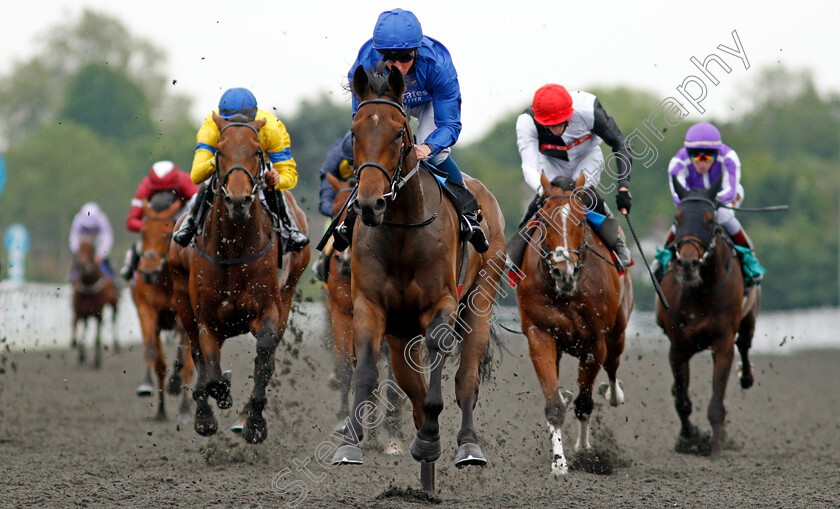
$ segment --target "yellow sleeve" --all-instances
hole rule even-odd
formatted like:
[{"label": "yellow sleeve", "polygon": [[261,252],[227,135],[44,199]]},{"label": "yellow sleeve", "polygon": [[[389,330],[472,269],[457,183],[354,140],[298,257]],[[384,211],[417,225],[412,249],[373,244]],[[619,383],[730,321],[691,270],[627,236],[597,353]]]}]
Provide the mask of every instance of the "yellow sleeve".
[{"label": "yellow sleeve", "polygon": [[200,128],[196,136],[197,143],[190,175],[192,182],[198,184],[211,177],[215,170],[215,156],[218,139],[220,134],[218,128],[213,120],[213,111],[205,119]]},{"label": "yellow sleeve", "polygon": [[271,113],[258,109],[257,119],[266,118],[266,124],[260,131],[260,139],[262,148],[273,167],[279,174],[280,178],[279,183],[275,186],[275,190],[287,190],[295,187],[298,179],[295,160],[291,157],[290,138],[283,123]]}]

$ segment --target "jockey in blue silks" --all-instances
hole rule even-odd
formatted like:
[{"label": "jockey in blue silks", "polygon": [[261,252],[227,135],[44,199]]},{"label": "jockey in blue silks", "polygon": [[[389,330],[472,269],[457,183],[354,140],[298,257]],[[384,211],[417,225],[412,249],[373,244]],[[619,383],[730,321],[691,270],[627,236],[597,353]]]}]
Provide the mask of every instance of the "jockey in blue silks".
[{"label": "jockey in blue silks", "polygon": [[[418,159],[424,159],[448,175],[445,186],[462,210],[464,233],[479,253],[490,248],[480,225],[480,209],[475,195],[466,187],[460,170],[450,156],[451,147],[457,142],[462,127],[460,117],[461,97],[457,74],[448,50],[439,41],[423,35],[420,22],[412,12],[399,9],[394,9],[380,14],[374,29],[373,38],[363,44],[347,76],[352,83],[353,74],[359,65],[370,71],[386,67],[391,71],[399,70],[406,79],[406,90],[402,97],[407,113],[420,121],[415,137],[420,141],[414,148]],[[355,218],[350,207],[348,217],[337,230],[336,250],[341,250],[349,244]],[[353,96],[353,115],[358,107],[358,98]]]}]

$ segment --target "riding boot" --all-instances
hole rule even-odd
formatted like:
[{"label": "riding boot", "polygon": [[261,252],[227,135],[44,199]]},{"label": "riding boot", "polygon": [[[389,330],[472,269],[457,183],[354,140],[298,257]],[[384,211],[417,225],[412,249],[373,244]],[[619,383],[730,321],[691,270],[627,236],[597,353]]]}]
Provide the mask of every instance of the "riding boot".
[{"label": "riding boot", "polygon": [[190,210],[182,222],[178,230],[173,233],[173,240],[180,245],[184,247],[188,246],[195,234],[197,229],[197,225],[202,222],[207,210],[209,210],[209,203],[204,203],[212,200],[212,194],[208,193],[206,184],[202,184],[199,188],[196,197]]},{"label": "riding boot", "polygon": [[125,281],[130,281],[136,271],[139,261],[138,243],[133,243],[126,253],[125,262],[120,271],[121,276]]},{"label": "riding boot", "polygon": [[345,218],[339,226],[335,229],[333,237],[334,239],[333,247],[336,252],[344,251],[349,247],[352,241],[352,235],[357,215],[351,203],[347,207]]},{"label": "riding boot", "polygon": [[[749,249],[752,253],[752,258],[755,264],[760,266],[756,257],[753,243],[742,228],[731,237],[734,243],[739,246]],[[749,278],[749,287],[753,284],[760,283],[763,279],[763,273],[754,275]]]},{"label": "riding boot", "polygon": [[631,255],[623,237],[619,234],[617,238],[615,243],[614,250],[618,263],[621,267],[616,266],[619,272],[625,268],[629,267],[632,263]]},{"label": "riding boot", "polygon": [[459,211],[462,218],[462,233],[465,237],[474,247],[478,253],[485,253],[489,248],[489,244],[485,235],[480,226],[480,221],[482,220],[481,211],[475,195],[468,189],[463,181],[457,183],[447,178],[445,188],[456,201],[456,208],[460,209]]},{"label": "riding boot", "polygon": [[265,189],[264,194],[269,207],[274,214],[278,216],[282,225],[289,234],[288,250],[298,252],[308,245],[310,240],[304,233],[300,231],[289,214],[287,208],[282,192],[271,189]]}]

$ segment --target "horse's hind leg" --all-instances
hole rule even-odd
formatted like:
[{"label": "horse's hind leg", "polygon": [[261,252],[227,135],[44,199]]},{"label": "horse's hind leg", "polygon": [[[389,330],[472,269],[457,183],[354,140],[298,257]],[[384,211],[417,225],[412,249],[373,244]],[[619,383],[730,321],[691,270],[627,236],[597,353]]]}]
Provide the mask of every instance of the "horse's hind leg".
[{"label": "horse's hind leg", "polygon": [[[403,437],[402,430],[403,421],[402,416],[402,401],[406,394],[392,390],[388,392],[385,416],[385,426],[388,436],[388,444],[383,452],[388,455],[401,455],[403,451],[400,442]],[[393,365],[389,354],[386,367],[387,379],[391,383],[398,386],[394,372]],[[389,344],[385,341],[385,345]]]},{"label": "horse's hind leg", "polygon": [[708,418],[712,428],[711,455],[716,456],[720,454],[725,433],[724,429],[726,412],[724,405],[724,397],[734,355],[734,338],[730,336],[719,340],[713,347],[714,372],[712,397],[708,409]]},{"label": "horse's hind leg", "polygon": [[617,378],[617,371],[624,348],[625,334],[623,329],[617,334],[615,334],[615,339],[608,340],[607,345],[607,350],[604,368],[608,376],[609,382],[602,383],[599,387],[599,393],[614,407],[624,403],[623,384]]},{"label": "horse's hind leg", "polygon": [[331,314],[334,346],[337,362],[337,380],[340,393],[340,409],[338,413],[339,422],[334,429],[342,434],[345,430],[345,420],[349,414],[349,395],[353,370],[351,354],[353,348],[352,323],[352,317],[343,313],[338,309],[334,309]]},{"label": "horse's hind leg", "polygon": [[88,324],[88,317],[84,317],[80,319],[81,323],[81,328],[79,340],[77,341],[78,357],[78,363],[81,365],[86,362],[86,344]]},{"label": "horse's hind leg", "polygon": [[118,339],[117,314],[118,305],[117,302],[111,303],[112,311],[111,320],[112,324],[113,346],[113,353],[117,354],[121,352],[121,348],[120,343]]},{"label": "horse's hind leg", "polygon": [[689,366],[690,354],[683,353],[672,344],[669,353],[669,359],[674,379],[672,390],[675,402],[675,407],[681,422],[681,427],[676,448],[677,452],[689,452],[696,443],[699,433],[697,427],[690,422],[690,416],[692,412],[692,404],[688,392],[690,371]]},{"label": "horse's hind leg", "polygon": [[181,359],[182,365],[180,369],[181,387],[179,388],[182,398],[179,408],[178,418],[179,422],[184,423],[192,422],[192,418],[190,415],[190,401],[188,388],[192,380],[195,369],[192,356],[190,355],[189,340],[185,332],[181,330],[180,334],[181,342],[178,348],[178,357]]},{"label": "horse's hind leg", "polygon": [[554,339],[548,332],[538,328],[527,318],[523,317],[523,330],[528,339],[530,356],[534,366],[537,377],[543,391],[546,402],[545,407],[545,413],[550,433],[553,453],[551,468],[552,474],[556,476],[566,475],[569,470],[562,443],[562,430],[568,401],[561,396],[558,386],[558,381],[560,354]]},{"label": "horse's hind leg", "polygon": [[267,424],[262,414],[267,402],[265,390],[273,374],[274,368],[274,359],[275,351],[280,339],[277,329],[277,324],[274,318],[266,318],[262,324],[262,328],[256,333],[257,345],[257,353],[254,370],[254,386],[247,405],[247,413],[241,436],[246,442],[254,444],[260,443],[267,437]]},{"label": "horse's hind leg", "polygon": [[579,423],[579,433],[575,445],[575,452],[592,448],[589,438],[589,427],[591,414],[593,410],[593,402],[592,395],[594,382],[606,357],[606,349],[604,345],[599,348],[597,347],[585,357],[581,358],[579,362],[578,377],[579,394],[575,400],[575,414]]},{"label": "horse's hind leg", "polygon": [[102,348],[101,339],[102,319],[101,312],[96,318],[95,348],[94,356],[94,360],[93,367],[97,369],[101,368],[102,362]]},{"label": "horse's hind leg", "polygon": [[749,350],[751,346],[755,328],[756,318],[753,314],[748,314],[741,322],[739,326],[736,344],[741,357],[740,380],[741,387],[745,389],[752,387],[754,380],[753,370],[749,358]]},{"label": "horse's hind leg", "polygon": [[161,421],[166,421],[164,385],[166,376],[166,368],[165,357],[162,344],[160,338],[161,329],[157,326],[154,330],[154,335],[152,339],[151,350],[148,354],[153,365],[157,377],[158,387],[158,412],[155,419]]}]

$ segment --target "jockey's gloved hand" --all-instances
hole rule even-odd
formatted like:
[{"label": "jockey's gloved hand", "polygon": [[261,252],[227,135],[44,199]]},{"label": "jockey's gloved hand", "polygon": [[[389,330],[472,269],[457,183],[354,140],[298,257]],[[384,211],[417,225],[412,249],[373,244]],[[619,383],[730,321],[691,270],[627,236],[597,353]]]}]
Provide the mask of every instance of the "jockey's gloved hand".
[{"label": "jockey's gloved hand", "polygon": [[616,202],[618,210],[621,211],[623,208],[628,214],[630,212],[632,200],[632,197],[629,191],[625,188],[618,191],[616,198]]}]

